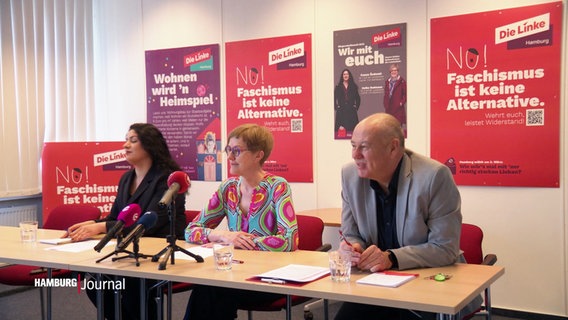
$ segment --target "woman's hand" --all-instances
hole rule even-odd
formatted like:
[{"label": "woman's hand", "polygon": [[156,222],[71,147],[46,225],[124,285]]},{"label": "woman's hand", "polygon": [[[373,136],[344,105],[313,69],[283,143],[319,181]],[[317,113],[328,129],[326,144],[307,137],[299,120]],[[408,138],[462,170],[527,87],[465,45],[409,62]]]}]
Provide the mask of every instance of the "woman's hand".
[{"label": "woman's hand", "polygon": [[106,232],[106,226],[105,222],[98,222],[98,223],[93,220],[87,221],[75,224],[68,228],[67,232],[61,238],[70,237],[73,242],[82,241],[91,238],[96,235]]},{"label": "woman's hand", "polygon": [[215,230],[213,230],[208,237],[210,242],[216,242],[233,243],[235,248],[241,249],[252,250],[256,249],[256,245],[253,240],[255,237],[254,235],[241,231]]}]

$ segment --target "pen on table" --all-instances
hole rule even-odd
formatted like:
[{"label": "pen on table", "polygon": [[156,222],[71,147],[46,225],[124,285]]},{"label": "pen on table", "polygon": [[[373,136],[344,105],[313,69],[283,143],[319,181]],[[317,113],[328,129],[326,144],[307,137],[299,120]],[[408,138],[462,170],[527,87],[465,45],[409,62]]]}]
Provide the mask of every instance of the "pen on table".
[{"label": "pen on table", "polygon": [[352,245],[345,237],[342,231],[340,229],[339,232],[341,240],[345,241],[345,242],[347,245],[352,246]]},{"label": "pen on table", "polygon": [[242,264],[245,262],[242,260],[234,259],[233,258],[232,263],[238,264]]},{"label": "pen on table", "polygon": [[268,278],[261,278],[260,280],[264,282],[279,284],[285,284],[286,282],[284,280]]},{"label": "pen on table", "polygon": [[387,275],[409,276],[412,276],[417,277],[420,275],[417,273],[408,273],[404,272],[390,271],[386,270],[382,272]]}]

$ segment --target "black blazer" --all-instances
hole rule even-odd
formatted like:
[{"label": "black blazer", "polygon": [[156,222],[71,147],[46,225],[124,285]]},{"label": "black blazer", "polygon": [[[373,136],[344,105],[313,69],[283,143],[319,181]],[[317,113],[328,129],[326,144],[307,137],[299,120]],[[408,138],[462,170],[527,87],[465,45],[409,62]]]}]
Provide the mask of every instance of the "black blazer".
[{"label": "black blazer", "polygon": [[[110,214],[100,221],[106,221],[106,227],[108,231],[115,223],[120,212],[128,205],[134,203],[138,204],[141,208],[141,214],[151,211],[157,212],[158,218],[155,226],[145,231],[143,236],[161,237],[165,237],[170,234],[170,216],[168,212],[168,208],[160,208],[158,204],[164,194],[168,188],[167,181],[170,172],[166,173],[161,173],[155,164],[151,168],[133,195],[129,194],[129,188],[135,176],[134,169],[128,171],[124,173],[119,181],[117,195],[112,207]],[[175,232],[178,239],[184,239],[185,219],[185,193],[183,194],[178,194],[175,199],[175,212],[171,213],[175,215]],[[132,227],[125,229],[124,234],[128,233]]]}]

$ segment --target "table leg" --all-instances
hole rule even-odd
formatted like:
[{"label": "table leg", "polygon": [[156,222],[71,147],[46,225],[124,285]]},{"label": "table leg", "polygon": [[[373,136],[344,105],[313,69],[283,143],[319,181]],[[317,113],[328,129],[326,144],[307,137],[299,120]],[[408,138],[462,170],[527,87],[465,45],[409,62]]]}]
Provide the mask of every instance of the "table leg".
[{"label": "table leg", "polygon": [[[47,315],[47,319],[50,320],[51,320],[52,316],[52,291],[50,286],[47,286],[46,291],[46,295],[47,305],[46,309]],[[52,279],[53,275],[53,271],[52,268],[47,268],[47,277],[48,279]],[[41,287],[40,290],[42,290]]]},{"label": "table leg", "polygon": [[167,283],[167,306],[167,319],[170,320],[172,319],[172,299],[173,295],[172,290],[172,283],[173,282],[169,281]]},{"label": "table leg", "polygon": [[142,320],[146,320],[147,318],[147,313],[146,302],[147,304],[146,296],[147,292],[146,291],[146,282],[144,278],[140,278],[140,319]]},{"label": "table leg", "polygon": [[292,306],[292,298],[290,294],[286,295],[286,318],[287,320],[291,320]]},{"label": "table leg", "polygon": [[[119,290],[115,288],[113,295],[114,295],[115,319],[121,319],[122,314],[121,295],[120,291]],[[114,276],[115,283],[119,280],[118,277],[119,276]]]},{"label": "table leg", "polygon": [[[103,290],[96,290],[96,294],[97,314],[97,320],[103,320],[105,319],[104,312],[104,303]],[[100,283],[102,280],[102,274],[98,274],[94,275],[95,279]],[[86,281],[86,280],[87,279],[83,280]]]}]

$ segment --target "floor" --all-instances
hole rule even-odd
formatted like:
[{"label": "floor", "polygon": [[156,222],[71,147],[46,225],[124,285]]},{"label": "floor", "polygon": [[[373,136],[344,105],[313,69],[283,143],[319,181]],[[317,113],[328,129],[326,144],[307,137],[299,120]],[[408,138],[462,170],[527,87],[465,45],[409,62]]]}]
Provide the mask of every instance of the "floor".
[{"label": "floor", "polygon": [[[39,306],[40,297],[38,288],[26,288],[6,286],[0,284],[0,319],[36,319],[40,320],[41,316]],[[65,319],[84,320],[92,320],[97,318],[96,309],[84,292],[79,292],[74,288],[52,288],[53,320]],[[189,292],[174,294],[173,302],[172,319],[182,319],[189,296]],[[254,320],[285,319],[285,312],[254,312]],[[297,306],[293,308],[292,319],[304,319],[304,315],[303,306]],[[314,319],[323,319],[323,308],[313,308]],[[247,319],[247,313],[239,310],[238,319]],[[331,311],[336,310],[338,303],[330,305]]]},{"label": "floor", "polygon": [[[0,284],[0,319],[12,320],[29,319],[41,319],[40,306],[40,297],[38,288],[15,287]],[[52,320],[65,320],[69,319],[80,320],[92,320],[97,318],[96,309],[84,292],[79,292],[74,288],[53,288],[52,304],[53,306]],[[189,296],[189,292],[174,294],[173,302],[172,319],[182,319]],[[262,320],[285,319],[285,311],[278,312],[254,312],[254,320]],[[292,319],[304,319],[304,304],[293,307]],[[324,319],[323,314],[323,307],[318,306],[311,309],[313,315],[313,319]],[[331,301],[330,304],[330,319],[332,319],[340,303]],[[247,319],[247,313],[239,310],[238,319]],[[512,318],[494,316],[492,320],[516,320]],[[475,317],[474,320],[481,320],[483,317]]]}]

